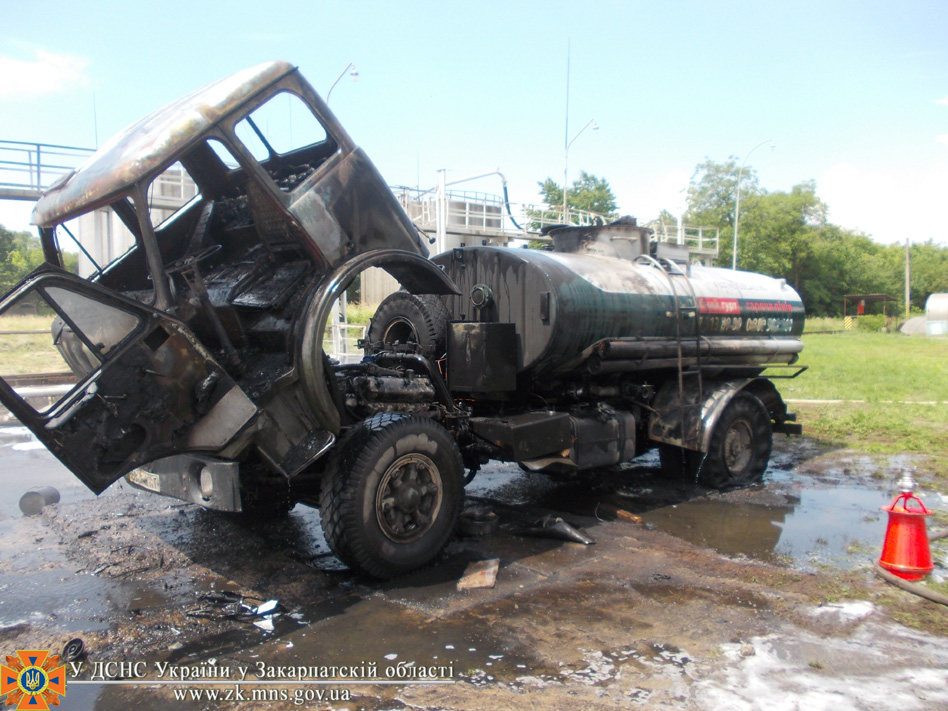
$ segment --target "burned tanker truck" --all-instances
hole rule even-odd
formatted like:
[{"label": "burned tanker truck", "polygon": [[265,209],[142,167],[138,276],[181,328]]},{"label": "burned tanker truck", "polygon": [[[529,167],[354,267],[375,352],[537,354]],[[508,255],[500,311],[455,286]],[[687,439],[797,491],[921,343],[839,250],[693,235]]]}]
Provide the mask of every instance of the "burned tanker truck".
[{"label": "burned tanker truck", "polygon": [[[375,168],[293,65],[274,61],[209,85],[130,126],[43,195],[34,210],[46,263],[1,299],[0,316],[25,312],[48,316],[52,351],[72,379],[57,401],[36,406],[21,395],[7,365],[0,363],[0,401],[94,492],[99,493],[122,476],[139,488],[218,510],[276,516],[300,502],[320,507],[326,539],[342,561],[375,577],[389,577],[425,565],[440,552],[456,526],[466,482],[490,459],[516,462],[529,471],[561,476],[621,464],[657,446],[664,472],[719,489],[757,481],[769,462],[772,432],[800,432],[772,381],[762,373],[789,373],[802,347],[803,304],[782,279],[688,264],[687,256],[656,242],[630,218],[594,227],[559,226],[548,231],[551,250],[473,246],[434,256]],[[367,331],[361,362],[339,364],[323,352],[332,305],[357,276],[372,266],[388,271],[402,287],[381,303]],[[84,220],[106,220],[113,234],[126,234],[127,249],[113,259],[73,238],[73,225]],[[89,274],[83,279],[65,271],[63,253],[79,249]],[[184,173],[194,186],[183,205],[168,203],[169,191],[182,189]],[[273,128],[291,111],[292,132]]]}]

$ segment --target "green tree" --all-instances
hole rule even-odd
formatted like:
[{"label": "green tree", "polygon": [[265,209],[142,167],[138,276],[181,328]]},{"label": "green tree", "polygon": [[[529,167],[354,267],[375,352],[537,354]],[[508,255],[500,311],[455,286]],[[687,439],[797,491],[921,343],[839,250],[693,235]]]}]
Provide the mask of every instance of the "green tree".
[{"label": "green tree", "polygon": [[[0,225],[0,294],[4,293],[17,284],[20,280],[42,264],[45,260],[39,239],[25,231],[13,232]],[[75,254],[65,253],[64,258],[66,269],[72,273],[76,273],[78,260]]]},{"label": "green tree", "polygon": [[738,179],[740,173],[742,200],[761,193],[756,172],[752,167],[745,166],[742,175],[735,156],[731,156],[725,163],[717,163],[709,159],[697,165],[688,188],[688,207],[685,218],[688,223],[718,227],[723,233],[726,228],[729,235],[733,234],[733,228]]},{"label": "green tree", "polygon": [[741,214],[738,249],[738,264],[740,268],[783,277],[799,291],[813,263],[813,248],[820,230],[826,226],[826,205],[815,195],[815,182],[809,181],[793,187],[791,191],[752,195],[747,200]]},{"label": "green tree", "polygon": [[[617,208],[616,199],[607,181],[585,171],[581,171],[580,177],[574,181],[567,193],[567,204],[572,209],[588,211],[608,217],[614,216]],[[555,213],[562,210],[563,198],[563,189],[551,177],[542,182],[538,182],[541,197],[548,208],[546,213]]]}]

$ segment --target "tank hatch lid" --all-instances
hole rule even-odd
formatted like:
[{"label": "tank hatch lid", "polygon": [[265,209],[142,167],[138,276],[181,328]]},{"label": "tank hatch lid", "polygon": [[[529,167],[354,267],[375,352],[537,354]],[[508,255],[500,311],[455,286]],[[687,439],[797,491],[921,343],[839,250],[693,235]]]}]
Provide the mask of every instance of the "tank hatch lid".
[{"label": "tank hatch lid", "polygon": [[297,68],[284,61],[274,61],[255,66],[209,84],[186,95],[134,123],[107,142],[83,164],[53,185],[38,201],[32,215],[32,223],[44,227],[49,227],[95,206],[107,204],[139,180],[165,165],[171,157],[199,138],[218,121]]},{"label": "tank hatch lid", "polygon": [[554,225],[546,228],[541,232],[553,238],[554,251],[568,253],[586,253],[617,257],[631,260],[643,254],[649,254],[649,243],[653,231],[649,227],[638,226],[635,217],[626,216],[607,224],[582,226]]}]

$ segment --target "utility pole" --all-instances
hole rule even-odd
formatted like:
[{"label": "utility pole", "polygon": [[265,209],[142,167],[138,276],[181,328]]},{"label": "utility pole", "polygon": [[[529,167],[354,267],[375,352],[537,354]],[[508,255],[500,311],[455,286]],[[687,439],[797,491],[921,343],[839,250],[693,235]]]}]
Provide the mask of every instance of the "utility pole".
[{"label": "utility pole", "polygon": [[910,239],[906,237],[905,266],[905,316],[908,320],[910,313],[910,278],[911,274],[910,261]]}]

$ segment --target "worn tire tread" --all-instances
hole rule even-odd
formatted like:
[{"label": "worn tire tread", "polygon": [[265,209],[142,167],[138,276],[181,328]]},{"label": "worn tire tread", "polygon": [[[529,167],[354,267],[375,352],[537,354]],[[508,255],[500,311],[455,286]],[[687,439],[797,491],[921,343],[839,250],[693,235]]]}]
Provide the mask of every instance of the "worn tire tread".
[{"label": "worn tire tread", "polygon": [[[429,419],[392,413],[386,413],[371,417],[356,426],[339,448],[339,455],[332,464],[321,492],[321,506],[324,534],[331,549],[350,568],[359,570],[377,578],[388,578],[412,570],[411,566],[403,566],[378,560],[366,539],[356,534],[361,525],[360,512],[362,503],[356,495],[357,483],[352,486],[350,479],[353,471],[368,471],[373,465],[372,440],[376,435],[393,426],[401,428],[441,426]],[[454,531],[459,513],[463,488],[458,480],[455,500],[449,501],[446,496],[443,505],[449,506],[447,531]],[[450,454],[456,462],[456,476],[460,477],[463,467],[457,446],[449,435],[445,438],[452,450]],[[451,476],[450,472],[442,472],[442,476]]]}]

